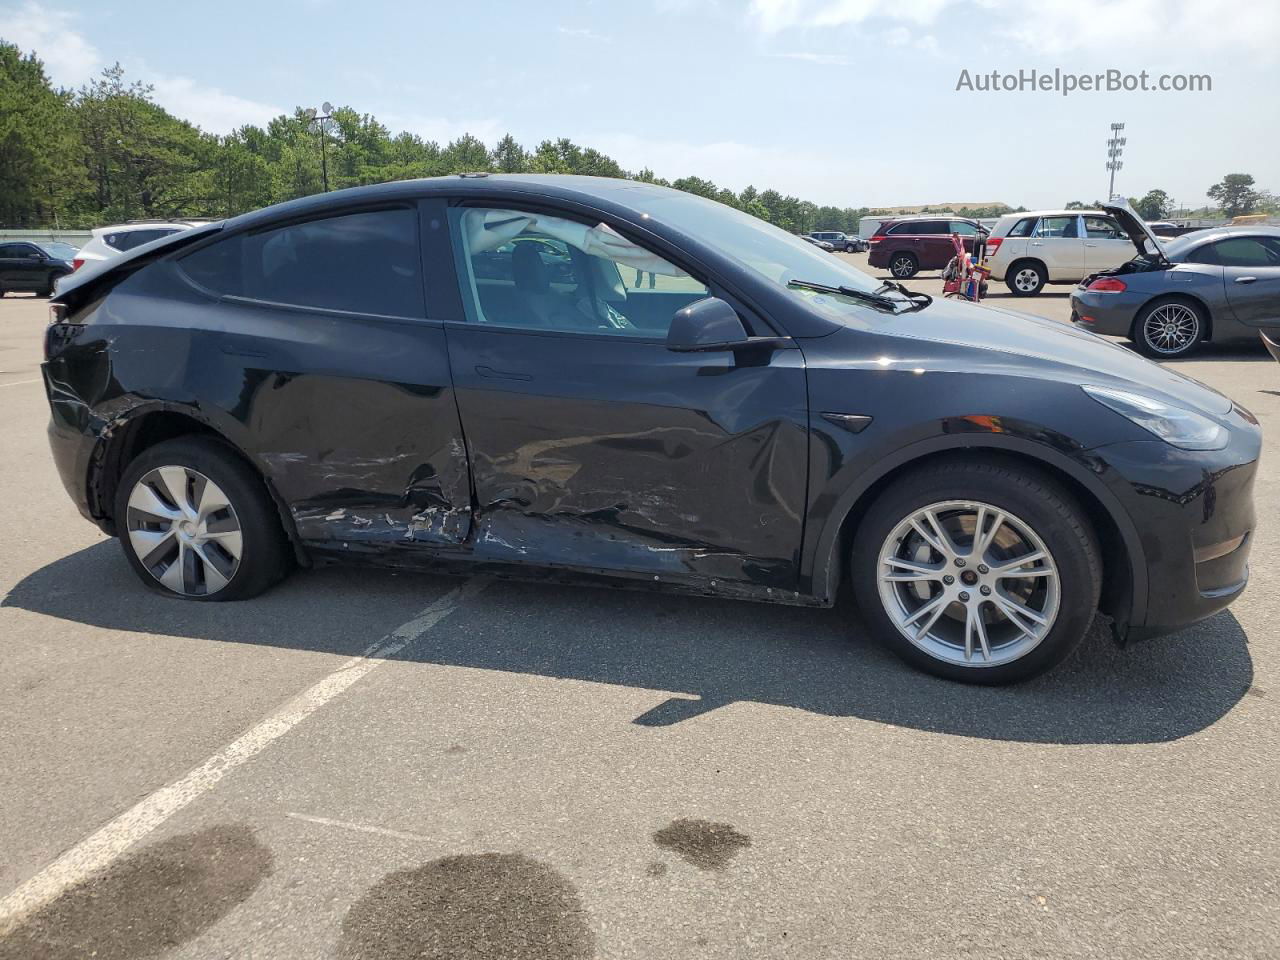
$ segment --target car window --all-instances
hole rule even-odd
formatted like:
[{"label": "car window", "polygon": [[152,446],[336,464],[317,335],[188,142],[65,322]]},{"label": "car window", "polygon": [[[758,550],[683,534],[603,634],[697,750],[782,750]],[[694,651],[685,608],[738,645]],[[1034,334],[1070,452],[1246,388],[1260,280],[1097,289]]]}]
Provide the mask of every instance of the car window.
[{"label": "car window", "polygon": [[24,258],[30,253],[35,252],[33,248],[26,244],[6,244],[0,246],[0,257],[9,258]]},{"label": "car window", "polygon": [[889,234],[913,234],[918,233],[919,222],[913,221],[904,221],[889,228],[886,232]]},{"label": "car window", "polygon": [[927,220],[918,222],[916,233],[923,235],[945,235],[949,233],[950,222],[945,220]]},{"label": "car window", "polygon": [[104,237],[105,242],[111,247],[122,252],[128,251],[144,244],[177,231],[168,229],[147,229],[139,230],[122,231],[109,234]]},{"label": "car window", "polygon": [[56,241],[52,241],[40,244],[41,248],[50,256],[58,259],[67,260],[74,258],[78,251],[78,248],[64,242]]},{"label": "car window", "polygon": [[1225,266],[1252,267],[1265,267],[1280,266],[1280,249],[1270,247],[1262,237],[1234,237],[1220,241],[1213,245],[1219,262]]},{"label": "car window", "polygon": [[[1218,258],[1215,245],[1211,243],[1201,246],[1187,254],[1184,262],[1211,265],[1219,265],[1220,262]],[[1174,251],[1165,251],[1172,255]]]},{"label": "car window", "polygon": [[1040,223],[1033,235],[1037,238],[1078,238],[1078,216],[1067,216],[1047,217],[1041,218]]},{"label": "car window", "polygon": [[181,267],[191,279],[216,293],[281,304],[376,315],[418,318],[425,316],[416,210],[406,207],[345,214],[229,237],[182,258]]},{"label": "car window", "polygon": [[1092,216],[1084,218],[1085,233],[1088,238],[1099,239],[1127,239],[1122,233],[1117,223],[1109,218]]},{"label": "car window", "polygon": [[971,223],[964,221],[951,221],[951,232],[964,236],[976,236],[978,232],[977,228]]},{"label": "car window", "polygon": [[675,311],[709,294],[706,286],[671,263],[624,238],[605,224],[590,225],[557,217],[514,210],[454,208],[450,213],[455,254],[468,322],[563,332],[604,334],[640,338],[664,338]]},{"label": "car window", "polygon": [[1038,222],[1038,218],[1031,217],[1029,218],[1024,218],[1016,222],[1010,230],[1007,236],[1012,237],[1031,237]]}]

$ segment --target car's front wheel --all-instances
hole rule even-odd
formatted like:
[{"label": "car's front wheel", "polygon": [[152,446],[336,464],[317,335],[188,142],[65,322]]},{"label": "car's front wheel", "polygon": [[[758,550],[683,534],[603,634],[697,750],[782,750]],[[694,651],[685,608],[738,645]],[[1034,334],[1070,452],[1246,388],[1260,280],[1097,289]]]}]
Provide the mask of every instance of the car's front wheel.
[{"label": "car's front wheel", "polygon": [[1157,359],[1172,359],[1187,356],[1197,349],[1205,334],[1206,326],[1203,310],[1196,304],[1188,300],[1171,299],[1152,303],[1143,308],[1135,319],[1131,337],[1138,350],[1146,356]]},{"label": "car's front wheel", "polygon": [[1090,627],[1100,594],[1101,564],[1096,536],[1074,498],[1048,475],[1018,464],[962,461],[922,469],[894,483],[867,512],[855,538],[851,565],[855,591],[866,623],[895,653],[921,669],[949,679],[988,684],[1012,682],[1035,676],[1062,661],[1075,648]]},{"label": "car's front wheel", "polygon": [[146,585],[166,595],[199,601],[247,599],[262,592],[286,575],[291,558],[289,545],[272,501],[261,478],[232,449],[218,441],[196,436],[164,442],[144,451],[126,469],[117,490],[114,516],[119,537],[131,566]]}]

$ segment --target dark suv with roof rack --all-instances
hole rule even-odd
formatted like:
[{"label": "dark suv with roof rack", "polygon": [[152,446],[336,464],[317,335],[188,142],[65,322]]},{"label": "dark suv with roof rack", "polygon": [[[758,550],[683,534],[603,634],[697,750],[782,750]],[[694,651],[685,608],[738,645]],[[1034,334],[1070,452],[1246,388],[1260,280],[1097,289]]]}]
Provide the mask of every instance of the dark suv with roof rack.
[{"label": "dark suv with roof rack", "polygon": [[969,252],[973,253],[977,238],[986,236],[987,231],[975,220],[957,217],[923,217],[889,220],[882,222],[870,239],[869,266],[887,269],[897,279],[909,278],[922,270],[942,270],[955,254],[951,238],[954,232],[962,237]]}]

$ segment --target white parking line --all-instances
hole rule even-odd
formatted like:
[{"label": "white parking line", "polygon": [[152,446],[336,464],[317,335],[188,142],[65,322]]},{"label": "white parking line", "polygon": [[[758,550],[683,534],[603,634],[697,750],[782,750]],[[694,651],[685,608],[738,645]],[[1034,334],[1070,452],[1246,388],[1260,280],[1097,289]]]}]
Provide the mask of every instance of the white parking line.
[{"label": "white parking line", "polygon": [[293,812],[287,812],[286,816],[293,819],[319,825],[398,839],[422,842],[431,842],[433,838],[418,834],[354,822],[336,820],[322,817],[311,816]]},{"label": "white parking line", "polygon": [[177,781],[157,790],[67,851],[0,902],[0,936],[10,931],[23,917],[56,899],[62,892],[106,868],[126,850],[188,804],[214,787],[223,777],[259,752],[443,620],[463,601],[476,595],[487,583],[476,578],[457,587],[367,649],[363,654],[352,658]]},{"label": "white parking line", "polygon": [[0,387],[4,387],[41,382],[41,378],[35,378],[26,380],[18,381],[2,384],[0,384]]}]

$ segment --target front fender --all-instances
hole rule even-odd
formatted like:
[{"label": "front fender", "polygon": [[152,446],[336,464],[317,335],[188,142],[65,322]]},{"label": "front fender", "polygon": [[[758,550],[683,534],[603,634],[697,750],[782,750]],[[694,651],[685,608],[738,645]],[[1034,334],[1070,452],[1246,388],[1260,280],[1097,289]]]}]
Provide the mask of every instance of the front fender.
[{"label": "front fender", "polygon": [[832,479],[826,490],[816,499],[810,520],[817,525],[816,535],[806,537],[801,562],[801,587],[825,603],[834,603],[842,570],[842,533],[846,519],[868,505],[863,499],[877,494],[883,480],[931,457],[954,452],[991,451],[1022,457],[1069,478],[1092,497],[1113,522],[1120,536],[1128,562],[1132,596],[1127,621],[1141,622],[1145,614],[1148,593],[1147,566],[1139,533],[1121,502],[1100,476],[1104,466],[1098,458],[1041,428],[1004,419],[995,424],[983,424],[993,418],[957,417],[941,422],[939,434],[887,451],[873,449],[847,463]]}]

